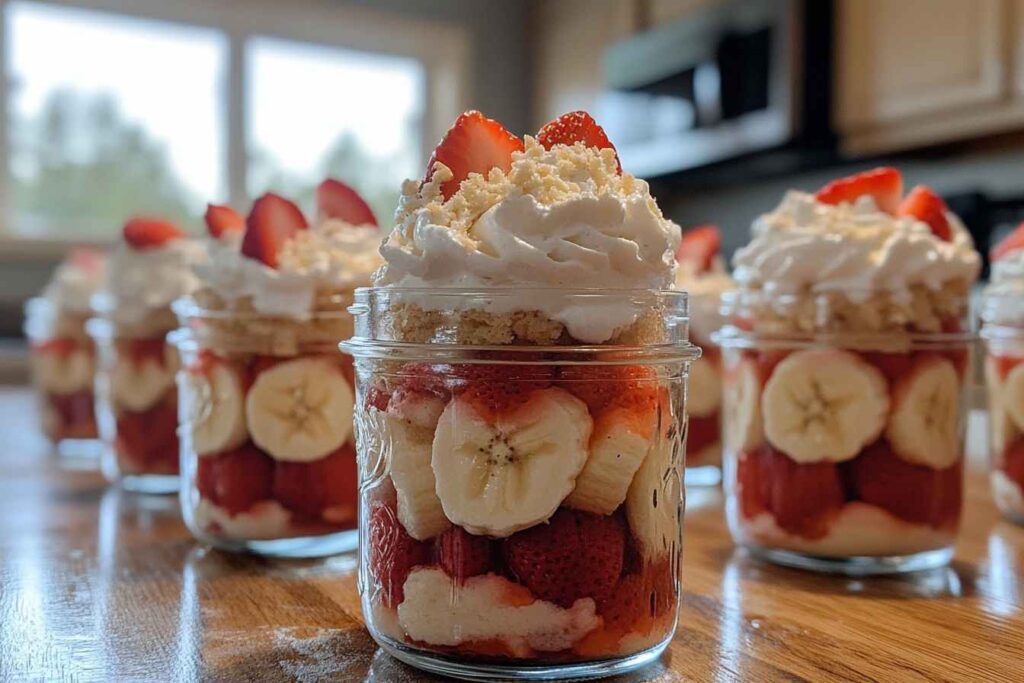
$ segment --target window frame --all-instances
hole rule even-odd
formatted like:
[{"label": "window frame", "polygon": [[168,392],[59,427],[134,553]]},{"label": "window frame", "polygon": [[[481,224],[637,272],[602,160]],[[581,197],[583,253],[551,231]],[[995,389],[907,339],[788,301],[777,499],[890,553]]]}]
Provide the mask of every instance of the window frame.
[{"label": "window frame", "polygon": [[[40,6],[88,10],[119,16],[166,22],[182,26],[221,30],[227,42],[227,82],[223,85],[219,126],[223,126],[228,196],[210,200],[226,200],[238,207],[248,203],[247,182],[248,167],[246,93],[246,44],[251,37],[267,37],[324,47],[414,58],[423,65],[425,102],[421,124],[422,156],[425,160],[433,146],[467,102],[469,40],[465,28],[447,23],[420,19],[360,6],[340,6],[324,0],[291,0],[286,4],[267,0],[176,0],[173,4],[156,0],[23,0]],[[0,17],[3,33],[3,47],[0,51],[0,221],[0,256],[36,256],[61,253],[71,244],[82,242],[61,236],[56,230],[42,237],[22,237],[13,229],[9,201],[8,48],[10,44],[5,9],[14,0],[0,0]]]}]

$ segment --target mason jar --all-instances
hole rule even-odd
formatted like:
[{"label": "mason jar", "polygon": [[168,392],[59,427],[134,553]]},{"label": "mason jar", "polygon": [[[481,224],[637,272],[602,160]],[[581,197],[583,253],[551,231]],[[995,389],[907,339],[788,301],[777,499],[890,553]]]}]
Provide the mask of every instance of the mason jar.
[{"label": "mason jar", "polygon": [[354,382],[351,358],[338,353],[337,343],[352,333],[349,294],[335,310],[318,312],[303,320],[246,312],[204,308],[189,298],[173,304],[182,327],[171,336],[181,354],[182,368],[178,376],[182,484],[180,493],[183,518],[196,539],[223,549],[289,557],[321,556],[354,550],[357,542],[357,470],[353,424]]},{"label": "mason jar", "polygon": [[[360,590],[364,615],[371,634],[384,650],[405,662],[431,672],[478,680],[605,676],[637,668],[657,658],[674,635],[678,610],[685,430],[686,371],[700,351],[687,342],[686,295],[677,291],[425,290],[380,288],[356,290],[356,335],[341,347],[354,356],[356,367],[356,425],[360,483]],[[539,312],[515,310],[526,301],[543,301],[546,310],[583,311],[617,303],[636,309],[637,322],[602,344],[580,342],[561,324]]]},{"label": "mason jar", "polygon": [[98,453],[98,436],[94,407],[95,348],[85,329],[87,315],[70,313],[59,309],[48,299],[37,297],[26,302],[24,331],[28,340],[31,381],[36,394],[41,430],[61,455],[95,458]]},{"label": "mason jar", "polygon": [[[762,559],[800,568],[857,575],[910,571],[948,564],[961,520],[969,360],[975,340],[961,316],[966,307],[949,302],[950,317],[925,321],[931,331],[885,329],[876,315],[879,301],[868,296],[852,300],[847,294],[808,296],[765,295],[751,310],[739,295],[735,323],[715,336],[722,346],[725,406],[723,429],[728,526],[735,541]],[[778,321],[755,320],[767,310],[784,313]],[[807,324],[793,326],[782,322],[788,315]]]},{"label": "mason jar", "polygon": [[688,486],[713,486],[721,483],[722,449],[721,435],[722,381],[722,365],[721,352],[712,336],[725,324],[721,311],[722,291],[707,291],[689,292],[690,326],[692,342],[701,348],[701,357],[691,365],[689,373],[689,384],[686,480]]},{"label": "mason jar", "polygon": [[983,322],[981,333],[986,347],[985,376],[988,410],[988,441],[991,467],[990,478],[992,494],[997,506],[1007,519],[1024,525],[1024,307],[1019,296],[990,293],[983,297],[981,315]]}]

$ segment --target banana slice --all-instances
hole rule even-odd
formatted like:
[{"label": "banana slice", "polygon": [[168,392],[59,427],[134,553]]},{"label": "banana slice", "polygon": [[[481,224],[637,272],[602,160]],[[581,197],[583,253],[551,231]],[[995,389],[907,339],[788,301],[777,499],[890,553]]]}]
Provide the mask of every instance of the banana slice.
[{"label": "banana slice", "polygon": [[48,393],[58,395],[68,395],[91,388],[93,382],[94,364],[92,355],[83,349],[76,349],[66,353],[55,353],[51,351],[35,351],[30,354],[30,362],[33,379],[39,388]]},{"label": "banana slice", "polygon": [[440,416],[432,448],[432,466],[436,481],[436,491],[448,519],[475,534],[503,537],[547,520],[574,488],[575,480],[587,461],[587,449],[593,426],[586,404],[562,388],[549,388],[533,392],[526,402],[497,415],[493,420],[486,419],[469,400],[461,396],[451,401]]},{"label": "banana slice", "polygon": [[624,500],[629,486],[651,447],[657,415],[654,411],[643,411],[622,407],[616,407],[603,412],[595,422],[586,463],[576,480],[575,488],[564,502],[568,507],[604,515],[610,514],[620,506]]},{"label": "banana slice", "polygon": [[1005,379],[1002,391],[1005,409],[1012,420],[1015,427],[1019,430],[1024,430],[1024,362],[1016,365],[1010,370]]},{"label": "banana slice", "polygon": [[725,446],[733,453],[748,452],[760,446],[763,440],[763,428],[760,404],[761,384],[755,364],[748,360],[740,360],[726,375],[723,390],[723,434]]},{"label": "banana slice", "polygon": [[798,463],[841,462],[855,457],[863,447],[878,438],[885,426],[889,405],[888,385],[884,376],[879,370],[853,353],[832,349],[813,349],[793,353],[780,362],[765,385],[761,398],[761,410],[764,420],[764,431],[769,442]]},{"label": "banana slice", "polygon": [[697,417],[706,417],[715,413],[719,408],[722,402],[722,379],[718,369],[715,364],[710,358],[702,358],[690,365],[688,382],[687,401],[687,410],[690,415]]},{"label": "banana slice", "polygon": [[253,441],[277,460],[292,462],[310,462],[325,457],[342,446],[352,433],[354,400],[353,391],[337,364],[323,357],[303,357],[279,363],[259,374],[249,391],[245,403],[246,418]]},{"label": "banana slice", "polygon": [[134,411],[143,411],[155,405],[175,383],[176,373],[179,365],[177,351],[168,344],[164,350],[164,358],[162,363],[154,358],[146,357],[139,360],[123,357],[116,360],[110,375],[110,386],[113,401],[119,408]]},{"label": "banana slice", "polygon": [[951,360],[935,355],[919,360],[907,374],[895,382],[893,390],[894,406],[885,431],[886,436],[896,454],[905,461],[940,469],[953,465],[962,455],[960,444],[960,387],[959,376]]},{"label": "banana slice", "polygon": [[985,358],[985,379],[988,402],[989,452],[994,455],[1001,454],[1005,451],[1006,447],[1016,436],[1020,432],[1014,421],[1010,418],[1007,408],[1005,393],[1005,388],[999,375],[996,362],[991,356]]},{"label": "banana slice", "polygon": [[185,418],[190,430],[192,448],[199,456],[213,454],[238,447],[249,438],[246,423],[244,390],[238,373],[228,364],[218,360],[213,360],[197,368],[189,368],[179,373],[179,414]]},{"label": "banana slice", "polygon": [[653,444],[633,478],[626,495],[625,504],[626,517],[641,554],[647,562],[671,556],[678,551],[681,543],[682,458],[680,442],[672,427]]},{"label": "banana slice", "polygon": [[435,479],[431,464],[434,429],[446,403],[433,395],[407,393],[391,397],[386,413],[382,417],[384,447],[389,455],[391,478],[397,493],[398,518],[409,535],[417,540],[424,540],[435,537],[451,526],[435,490]]}]

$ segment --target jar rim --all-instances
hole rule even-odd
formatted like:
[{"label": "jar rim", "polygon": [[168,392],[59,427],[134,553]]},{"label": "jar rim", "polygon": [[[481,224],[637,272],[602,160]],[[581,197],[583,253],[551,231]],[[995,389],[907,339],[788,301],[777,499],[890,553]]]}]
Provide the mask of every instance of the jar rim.
[{"label": "jar rim", "polygon": [[674,364],[696,361],[702,354],[701,348],[687,341],[637,346],[633,345],[471,345],[429,342],[423,343],[376,340],[354,337],[339,343],[338,348],[358,359],[378,359],[488,365],[642,365]]},{"label": "jar rim", "polygon": [[915,332],[896,333],[890,332],[815,332],[795,334],[768,334],[745,330],[730,323],[713,333],[712,340],[722,348],[743,348],[832,346],[865,350],[895,348],[920,349],[956,345],[974,345],[980,340],[978,333],[972,331],[927,333]]}]

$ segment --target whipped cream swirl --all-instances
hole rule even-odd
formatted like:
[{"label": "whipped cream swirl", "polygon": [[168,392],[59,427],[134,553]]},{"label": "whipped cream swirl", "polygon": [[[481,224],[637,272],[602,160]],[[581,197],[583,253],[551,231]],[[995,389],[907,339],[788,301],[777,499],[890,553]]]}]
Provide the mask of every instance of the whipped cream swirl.
[{"label": "whipped cream swirl", "polygon": [[728,271],[724,258],[716,255],[709,270],[699,273],[688,263],[680,263],[677,269],[676,288],[687,292],[689,296],[690,332],[695,342],[701,345],[712,345],[711,335],[725,324],[726,318],[721,311],[721,295],[737,286]]},{"label": "whipped cream swirl", "polygon": [[[525,291],[520,298],[502,296],[491,313],[538,310],[565,325],[578,340],[599,344],[636,320],[641,311],[615,300],[613,289],[667,289],[674,283],[674,253],[680,238],[680,228],[662,215],[645,182],[617,170],[614,151],[556,144],[550,151],[528,136],[524,153],[514,153],[509,173],[494,169],[487,176],[471,175],[447,202],[440,194],[440,185],[452,177],[451,171],[439,163],[429,183],[405,182],[395,228],[380,250],[386,262],[376,276],[376,285],[400,288],[602,289],[609,293],[606,304],[595,302],[582,311],[553,297]],[[451,296],[433,302],[428,292],[402,292],[400,298],[428,310],[450,306]]]},{"label": "whipped cream swirl", "polygon": [[107,312],[118,322],[128,324],[142,323],[151,314],[167,309],[174,299],[190,294],[197,288],[199,282],[193,271],[194,267],[206,261],[208,254],[199,240],[182,238],[174,240],[160,246],[143,249],[135,249],[123,243],[115,249],[109,260],[109,272],[106,287],[94,297],[94,304],[98,310]]},{"label": "whipped cream swirl", "polygon": [[106,269],[103,256],[98,252],[77,257],[73,254],[59,265],[42,293],[42,297],[46,299],[54,308],[79,314],[87,314],[90,310],[92,295],[103,287],[106,276]]},{"label": "whipped cream swirl", "polygon": [[984,291],[981,309],[981,317],[986,323],[1005,324],[1019,326],[1024,325],[1024,250],[1016,250],[1007,254],[992,264],[990,282]]}]

